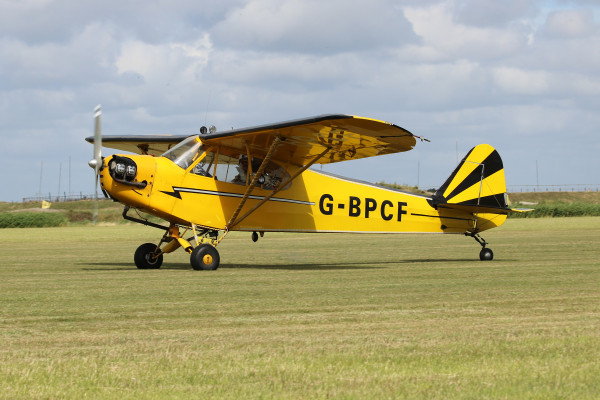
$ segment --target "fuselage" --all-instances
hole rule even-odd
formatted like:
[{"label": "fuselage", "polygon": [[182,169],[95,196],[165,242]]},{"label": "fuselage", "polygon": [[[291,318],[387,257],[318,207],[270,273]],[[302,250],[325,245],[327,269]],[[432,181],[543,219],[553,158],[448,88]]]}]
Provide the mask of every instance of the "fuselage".
[{"label": "fuselage", "polygon": [[[482,231],[502,224],[507,216],[503,215],[488,218],[484,215],[475,216],[466,212],[435,207],[430,198],[307,169],[264,204],[231,229],[247,231],[397,233],[464,233],[473,230],[477,223],[477,231]],[[126,155],[137,164],[137,174],[133,182],[138,186],[114,178],[106,167],[112,158],[108,157],[101,178],[102,188],[114,199],[128,206],[142,210],[176,224],[187,225],[194,224],[217,230],[225,230],[248,188],[248,184],[238,184],[220,180],[216,174],[200,175],[192,172],[194,165],[182,168],[166,157],[155,157],[147,155]],[[258,184],[251,192],[241,211],[242,214],[250,210],[274,190]],[[284,166],[288,175],[293,175],[300,167],[290,165]]]}]

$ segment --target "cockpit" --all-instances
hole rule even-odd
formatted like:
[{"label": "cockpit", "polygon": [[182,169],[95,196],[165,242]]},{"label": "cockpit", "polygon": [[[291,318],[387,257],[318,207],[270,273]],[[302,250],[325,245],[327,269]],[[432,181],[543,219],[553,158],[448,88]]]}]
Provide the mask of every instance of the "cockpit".
[{"label": "cockpit", "polygon": [[185,139],[172,148],[163,153],[161,157],[166,157],[185,170],[197,159],[199,155],[203,153],[203,147],[197,136],[192,136]]},{"label": "cockpit", "polygon": [[[214,146],[203,145],[198,136],[193,136],[184,140],[164,153],[161,157],[166,157],[183,169],[192,174],[212,178],[218,181],[242,185],[249,185],[264,159],[250,156],[231,149]],[[288,179],[290,175],[285,169],[274,161],[269,161],[262,174],[258,179],[256,187],[268,190],[278,189],[280,184]]]}]

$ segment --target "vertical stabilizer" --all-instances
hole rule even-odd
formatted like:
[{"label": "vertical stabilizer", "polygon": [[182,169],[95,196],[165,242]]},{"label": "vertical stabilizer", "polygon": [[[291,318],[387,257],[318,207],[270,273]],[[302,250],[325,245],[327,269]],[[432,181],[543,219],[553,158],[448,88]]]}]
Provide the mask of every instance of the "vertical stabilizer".
[{"label": "vertical stabilizer", "polygon": [[433,196],[434,205],[454,205],[504,209],[509,208],[506,193],[506,187],[504,170],[501,158],[497,151],[491,146],[487,144],[481,144],[470,150],[447,180],[436,192]]}]

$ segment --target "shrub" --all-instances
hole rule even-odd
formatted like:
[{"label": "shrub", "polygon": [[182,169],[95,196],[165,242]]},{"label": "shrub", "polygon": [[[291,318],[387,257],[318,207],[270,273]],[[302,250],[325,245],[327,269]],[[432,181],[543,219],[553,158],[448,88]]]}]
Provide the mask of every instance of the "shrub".
[{"label": "shrub", "polygon": [[76,223],[89,222],[92,220],[93,216],[92,212],[84,211],[80,211],[68,210],[67,214],[66,215],[67,218],[69,223]]},{"label": "shrub", "polygon": [[526,213],[510,214],[511,217],[522,218],[551,217],[563,217],[586,216],[600,216],[600,204],[580,203],[545,203],[534,206],[534,210],[530,212]]},{"label": "shrub", "polygon": [[37,212],[19,212],[17,213],[0,213],[0,228],[20,228],[43,227],[50,227],[63,226],[68,223],[68,219],[61,213]]}]

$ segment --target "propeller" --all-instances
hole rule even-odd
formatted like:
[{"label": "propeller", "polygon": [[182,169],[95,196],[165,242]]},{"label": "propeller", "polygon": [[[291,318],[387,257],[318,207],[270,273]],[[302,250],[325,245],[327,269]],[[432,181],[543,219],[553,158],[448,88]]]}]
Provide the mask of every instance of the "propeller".
[{"label": "propeller", "polygon": [[102,145],[101,122],[101,106],[97,105],[94,111],[94,158],[88,162],[89,166],[95,170],[95,195],[93,215],[92,219],[94,224],[98,223],[97,222],[98,210],[98,186],[99,174],[102,163],[102,158],[101,151]]}]

